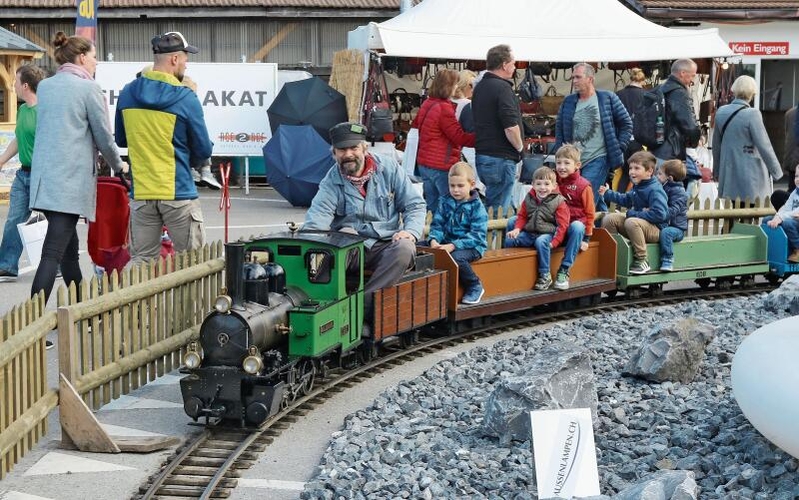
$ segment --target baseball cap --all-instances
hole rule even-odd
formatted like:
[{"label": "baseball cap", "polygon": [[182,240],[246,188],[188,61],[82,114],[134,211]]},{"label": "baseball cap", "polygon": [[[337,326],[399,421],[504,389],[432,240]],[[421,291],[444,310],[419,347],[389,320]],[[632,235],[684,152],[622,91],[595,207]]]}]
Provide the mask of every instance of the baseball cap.
[{"label": "baseball cap", "polygon": [[357,145],[366,140],[367,128],[361,124],[356,122],[344,122],[336,125],[330,129],[329,133],[332,146],[340,149],[349,148]]},{"label": "baseball cap", "polygon": [[154,37],[151,41],[154,54],[162,54],[182,51],[194,54],[197,54],[199,51],[197,47],[188,44],[184,36],[179,32],[169,32]]}]

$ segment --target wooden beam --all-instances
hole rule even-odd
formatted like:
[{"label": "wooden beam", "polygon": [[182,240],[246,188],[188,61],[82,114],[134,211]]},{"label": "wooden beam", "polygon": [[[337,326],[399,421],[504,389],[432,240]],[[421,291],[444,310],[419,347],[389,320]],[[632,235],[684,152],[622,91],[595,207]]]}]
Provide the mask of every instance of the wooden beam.
[{"label": "wooden beam", "polygon": [[269,40],[253,55],[249,58],[248,62],[257,62],[264,58],[288,36],[299,24],[295,22],[293,23],[289,23],[284,26]]},{"label": "wooden beam", "polygon": [[70,447],[74,444],[79,450],[84,451],[103,453],[121,453],[120,449],[102,427],[96,417],[64,375],[60,373],[59,390],[59,411],[62,429],[62,433],[69,438],[65,444]]}]

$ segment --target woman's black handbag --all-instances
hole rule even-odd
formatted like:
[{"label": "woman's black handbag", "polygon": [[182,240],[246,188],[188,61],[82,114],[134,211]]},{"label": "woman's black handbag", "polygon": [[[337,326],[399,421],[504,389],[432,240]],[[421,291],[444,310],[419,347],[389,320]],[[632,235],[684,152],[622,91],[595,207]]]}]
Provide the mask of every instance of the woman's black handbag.
[{"label": "woman's black handbag", "polygon": [[539,100],[541,97],[543,92],[540,86],[536,80],[532,70],[529,66],[525,71],[525,77],[520,83],[517,90],[520,98],[522,102],[529,103]]}]

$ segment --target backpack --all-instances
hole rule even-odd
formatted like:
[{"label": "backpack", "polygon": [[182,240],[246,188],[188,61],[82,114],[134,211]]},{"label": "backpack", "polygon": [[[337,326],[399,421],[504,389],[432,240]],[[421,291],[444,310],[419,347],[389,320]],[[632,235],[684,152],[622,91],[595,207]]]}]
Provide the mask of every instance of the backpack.
[{"label": "backpack", "polygon": [[520,98],[522,102],[529,103],[539,100],[543,94],[540,86],[537,82],[530,66],[527,67],[524,78],[519,84],[517,90]]},{"label": "backpack", "polygon": [[660,85],[642,94],[640,102],[633,112],[632,120],[633,122],[633,136],[635,141],[645,146],[650,150],[659,146],[665,141],[666,115],[666,106],[665,95],[662,91]]}]

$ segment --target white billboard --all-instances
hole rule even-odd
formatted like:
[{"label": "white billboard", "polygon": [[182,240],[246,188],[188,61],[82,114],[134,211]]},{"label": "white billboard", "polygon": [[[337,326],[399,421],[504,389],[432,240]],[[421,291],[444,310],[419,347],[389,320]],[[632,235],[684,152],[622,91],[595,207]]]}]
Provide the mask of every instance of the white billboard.
[{"label": "white billboard", "polygon": [[[262,148],[271,136],[267,114],[267,110],[278,92],[278,74],[277,63],[190,63],[185,74],[197,83],[198,97],[203,107],[205,120],[211,140],[214,144],[213,156],[262,156]],[[108,99],[112,126],[114,121],[117,99],[124,86],[135,78],[137,73],[151,63],[141,62],[98,62],[95,79],[101,86]]]}]

